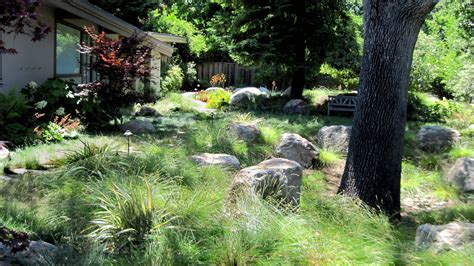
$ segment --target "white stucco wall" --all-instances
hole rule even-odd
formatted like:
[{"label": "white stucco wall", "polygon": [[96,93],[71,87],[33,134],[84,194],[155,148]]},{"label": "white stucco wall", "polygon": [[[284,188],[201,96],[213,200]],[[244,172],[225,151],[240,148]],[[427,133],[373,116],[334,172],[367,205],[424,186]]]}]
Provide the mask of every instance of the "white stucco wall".
[{"label": "white stucco wall", "polygon": [[54,75],[54,9],[46,6],[42,6],[39,14],[41,14],[41,20],[51,26],[53,30],[45,38],[38,42],[32,42],[28,36],[20,35],[15,36],[3,34],[2,38],[8,47],[17,49],[18,54],[12,55],[2,54],[2,71],[3,85],[0,89],[3,92],[11,90],[12,88],[21,89],[31,81],[41,83]]}]

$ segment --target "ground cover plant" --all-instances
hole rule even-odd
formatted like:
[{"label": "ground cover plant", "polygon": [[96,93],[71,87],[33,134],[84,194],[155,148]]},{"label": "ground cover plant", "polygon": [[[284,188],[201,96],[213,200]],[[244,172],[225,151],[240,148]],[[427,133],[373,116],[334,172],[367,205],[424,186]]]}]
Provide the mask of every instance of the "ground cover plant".
[{"label": "ground cover plant", "polygon": [[[473,222],[474,218],[474,207],[457,189],[446,183],[443,178],[447,166],[457,158],[474,153],[472,135],[451,149],[429,156],[418,148],[413,136],[423,123],[410,121],[408,128],[402,178],[402,200],[428,196],[433,202],[448,202],[442,209],[417,209],[408,202],[403,205],[403,218],[398,224],[391,224],[385,216],[373,213],[360,202],[335,194],[338,178],[331,171],[343,163],[344,155],[330,150],[321,150],[321,162],[311,170],[306,170],[303,179],[301,204],[298,210],[277,207],[270,202],[253,197],[239,203],[245,212],[238,216],[226,215],[225,208],[234,170],[213,166],[201,167],[190,161],[189,156],[202,152],[225,153],[236,156],[244,167],[252,166],[275,155],[274,150],[284,132],[297,133],[308,139],[313,139],[321,127],[334,124],[351,125],[351,116],[291,115],[265,111],[226,111],[213,116],[200,114],[193,107],[177,108],[188,100],[177,94],[157,102],[154,107],[165,112],[152,123],[177,123],[172,131],[160,130],[154,135],[133,136],[132,143],[134,153],[126,155],[126,138],[120,135],[87,135],[78,140],[67,140],[60,144],[43,144],[18,150],[9,163],[12,168],[22,166],[29,160],[57,165],[55,169],[42,174],[25,174],[15,182],[0,182],[0,222],[10,230],[27,233],[32,240],[43,239],[59,247],[57,263],[70,264],[223,264],[227,265],[252,264],[453,264],[474,263],[473,247],[468,245],[458,250],[439,253],[417,250],[414,243],[416,226],[423,223],[445,223],[456,220]],[[228,132],[229,124],[237,121],[257,124],[263,133],[255,143],[245,143]],[[323,103],[318,100],[322,91],[310,91],[305,94],[315,113]],[[458,124],[463,124],[463,116],[458,116]],[[179,117],[183,117],[187,123],[179,123]]]}]

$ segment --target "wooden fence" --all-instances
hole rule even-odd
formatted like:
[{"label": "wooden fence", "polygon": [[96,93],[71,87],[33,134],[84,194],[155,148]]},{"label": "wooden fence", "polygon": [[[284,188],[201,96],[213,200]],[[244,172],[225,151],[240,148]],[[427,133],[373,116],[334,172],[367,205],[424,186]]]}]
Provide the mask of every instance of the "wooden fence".
[{"label": "wooden fence", "polygon": [[206,62],[196,66],[197,72],[197,79],[204,81],[209,81],[213,75],[223,73],[226,77],[226,82],[225,86],[255,86],[254,82],[255,80],[255,69],[247,69],[242,66],[235,63],[221,62]]}]

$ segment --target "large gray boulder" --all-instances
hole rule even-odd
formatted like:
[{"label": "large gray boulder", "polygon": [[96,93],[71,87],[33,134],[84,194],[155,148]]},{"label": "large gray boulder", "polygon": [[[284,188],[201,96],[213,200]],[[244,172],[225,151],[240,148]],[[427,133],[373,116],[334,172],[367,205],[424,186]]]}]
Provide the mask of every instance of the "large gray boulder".
[{"label": "large gray boulder", "polygon": [[255,124],[245,123],[231,123],[228,130],[238,138],[247,142],[253,142],[257,140],[260,135],[260,131]]},{"label": "large gray boulder", "polygon": [[119,126],[120,130],[124,131],[128,130],[132,132],[134,134],[151,134],[156,133],[156,129],[151,122],[143,120],[133,120]]},{"label": "large gray boulder", "polygon": [[303,100],[299,99],[292,99],[286,103],[283,109],[283,112],[287,114],[308,114],[310,113],[310,109],[308,104]]},{"label": "large gray boulder", "polygon": [[316,137],[317,142],[323,149],[341,153],[347,153],[349,144],[351,130],[351,126],[334,125],[332,126],[326,126],[320,129]]},{"label": "large gray boulder", "polygon": [[253,102],[256,97],[266,97],[269,95],[268,94],[261,90],[255,87],[249,87],[245,88],[239,89],[237,91],[232,94],[230,100],[230,104],[231,106],[240,107],[246,107]]},{"label": "large gray boulder", "polygon": [[160,116],[160,114],[154,108],[147,106],[142,106],[139,111],[135,113],[135,116],[151,117]]},{"label": "large gray boulder", "polygon": [[4,172],[4,169],[8,162],[10,158],[10,153],[8,149],[0,145],[0,174],[1,176]]},{"label": "large gray boulder", "polygon": [[238,170],[240,169],[240,163],[238,159],[234,156],[225,154],[221,154],[201,153],[203,154],[199,154],[191,156],[191,160],[200,165],[203,166],[215,165],[224,167],[231,168]]},{"label": "large gray boulder", "polygon": [[266,160],[255,166],[245,168],[238,172],[234,178],[231,190],[231,197],[236,197],[248,195],[247,193],[256,194],[264,198],[271,197],[286,203],[296,206],[299,204],[302,179],[302,171],[303,169],[297,162],[281,158],[276,158],[274,159]]},{"label": "large gray boulder", "polygon": [[460,133],[457,131],[452,129],[439,126],[422,126],[417,135],[417,139],[419,144],[420,149],[424,151],[433,153],[441,151],[450,148],[456,142],[460,139]]},{"label": "large gray boulder", "polygon": [[32,241],[27,249],[23,251],[14,253],[11,252],[11,247],[8,247],[0,243],[0,265],[54,265],[54,261],[58,248],[51,244],[47,243],[43,241]]},{"label": "large gray boulder", "polygon": [[418,227],[416,233],[416,247],[420,249],[431,249],[436,252],[440,252],[440,251],[458,248],[465,244],[474,243],[474,224],[465,222],[453,222],[443,225],[439,225],[423,224]]},{"label": "large gray boulder", "polygon": [[305,168],[309,168],[313,165],[313,160],[319,156],[319,149],[314,145],[306,139],[297,134],[289,133],[285,133],[282,137],[281,141],[277,147],[276,152],[277,156],[288,159],[294,161],[298,163]]},{"label": "large gray boulder", "polygon": [[447,174],[446,179],[452,184],[456,187],[460,189],[464,192],[474,192],[474,158],[459,158],[451,168]]}]

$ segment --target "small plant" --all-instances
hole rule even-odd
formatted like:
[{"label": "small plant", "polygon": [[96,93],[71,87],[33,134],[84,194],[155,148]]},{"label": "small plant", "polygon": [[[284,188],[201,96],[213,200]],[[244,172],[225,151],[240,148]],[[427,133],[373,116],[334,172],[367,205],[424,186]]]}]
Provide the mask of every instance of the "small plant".
[{"label": "small plant", "polygon": [[341,160],[341,159],[340,155],[334,152],[327,150],[325,150],[321,149],[320,151],[318,164],[322,167],[327,167],[333,165],[339,161]]},{"label": "small plant", "polygon": [[12,90],[6,94],[0,93],[0,139],[7,140],[16,144],[22,144],[29,138],[32,133],[31,131],[33,119],[30,116],[31,107],[25,97],[17,94],[15,90]]},{"label": "small plant", "polygon": [[93,143],[90,143],[86,141],[80,141],[83,145],[82,149],[70,152],[71,153],[66,154],[65,158],[60,160],[56,162],[55,163],[59,165],[66,165],[75,163],[84,160],[88,159],[95,156],[111,152],[110,145],[104,144],[106,145],[99,146]]},{"label": "small plant", "polygon": [[203,102],[208,102],[209,100],[209,92],[205,91],[200,91],[193,95],[194,100],[195,99]]},{"label": "small plant", "polygon": [[50,121],[47,126],[43,129],[38,126],[33,130],[40,138],[40,139],[46,143],[58,143],[66,139],[73,139],[79,137],[79,135],[76,130],[77,130],[81,122],[77,119],[72,119],[70,113],[60,118],[57,115],[54,119],[54,121]]},{"label": "small plant", "polygon": [[231,93],[223,89],[219,88],[218,89],[210,92],[208,94],[207,108],[216,109],[220,109],[226,107],[230,105],[230,101]]},{"label": "small plant", "polygon": [[214,75],[211,78],[210,83],[212,87],[224,87],[226,80],[226,76],[222,73]]},{"label": "small plant", "polygon": [[184,80],[184,74],[180,66],[178,65],[174,65],[170,66],[164,77],[161,78],[161,89],[160,91],[161,95],[165,95],[171,92],[175,92],[180,90],[182,88]]},{"label": "small plant", "polygon": [[138,245],[143,244],[150,234],[163,228],[170,220],[166,213],[166,209],[158,206],[155,202],[153,192],[153,181],[151,184],[147,178],[143,178],[141,185],[134,184],[118,185],[113,183],[111,189],[111,193],[105,193],[100,190],[97,199],[100,210],[95,213],[95,217],[91,224],[93,224],[92,231],[89,235],[93,240],[100,242],[107,242],[110,251],[119,251],[132,245]]}]

